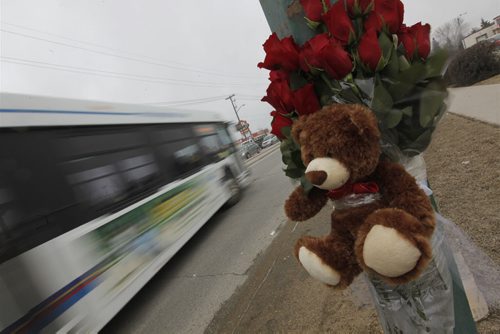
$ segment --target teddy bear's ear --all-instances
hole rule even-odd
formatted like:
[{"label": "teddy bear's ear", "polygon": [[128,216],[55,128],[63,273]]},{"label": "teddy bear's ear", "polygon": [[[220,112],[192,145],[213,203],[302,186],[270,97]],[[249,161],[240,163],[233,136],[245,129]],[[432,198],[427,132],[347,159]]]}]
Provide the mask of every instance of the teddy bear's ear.
[{"label": "teddy bear's ear", "polygon": [[351,122],[357,127],[359,135],[369,136],[373,138],[378,140],[380,137],[380,133],[378,127],[377,119],[374,113],[369,109],[361,105],[353,105],[350,111],[349,115]]}]

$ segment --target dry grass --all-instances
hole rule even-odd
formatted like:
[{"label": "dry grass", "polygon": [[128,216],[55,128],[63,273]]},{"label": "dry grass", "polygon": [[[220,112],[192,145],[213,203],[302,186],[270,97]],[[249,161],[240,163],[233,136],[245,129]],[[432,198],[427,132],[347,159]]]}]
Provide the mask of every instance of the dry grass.
[{"label": "dry grass", "polygon": [[487,85],[496,84],[500,84],[500,74],[497,75],[492,77],[474,84],[474,86],[481,85]]},{"label": "dry grass", "polygon": [[[500,265],[500,252],[499,248],[500,228],[500,127],[448,113],[442,120],[433,138],[433,142],[426,152],[426,159],[428,176],[438,202],[442,214],[464,230],[467,235],[498,265]],[[477,324],[479,333],[500,333],[500,310],[490,308],[490,316]],[[500,81],[500,75],[495,78]]]}]

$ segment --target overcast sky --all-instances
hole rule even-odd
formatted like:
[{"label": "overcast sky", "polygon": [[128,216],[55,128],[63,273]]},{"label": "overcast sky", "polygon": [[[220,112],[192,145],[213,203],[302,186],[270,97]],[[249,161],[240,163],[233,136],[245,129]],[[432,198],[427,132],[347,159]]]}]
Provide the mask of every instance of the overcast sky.
[{"label": "overcast sky", "polygon": [[[258,0],[225,1],[118,0],[0,0],[1,40],[0,91],[85,99],[140,103],[162,102],[188,109],[217,111],[229,120],[236,120],[231,105],[224,97],[235,94],[238,106],[245,104],[240,111],[241,118],[249,121],[252,130],[269,127],[271,107],[259,101],[267,86],[267,71],[258,69],[255,65],[265,57],[262,47],[270,32]],[[410,25],[419,21],[430,24],[435,28],[461,14],[471,27],[478,26],[481,17],[489,20],[500,14],[500,0],[466,0],[406,0],[405,5],[405,22]]]}]

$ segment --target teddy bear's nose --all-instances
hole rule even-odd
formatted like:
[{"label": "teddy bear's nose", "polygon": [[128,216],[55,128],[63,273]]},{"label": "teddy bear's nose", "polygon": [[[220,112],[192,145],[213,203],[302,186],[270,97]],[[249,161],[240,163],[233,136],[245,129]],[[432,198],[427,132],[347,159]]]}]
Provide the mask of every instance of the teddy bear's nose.
[{"label": "teddy bear's nose", "polygon": [[324,182],[327,178],[327,174],[325,171],[321,171],[315,170],[314,171],[310,171],[305,173],[305,177],[314,185],[320,185],[324,183]]}]

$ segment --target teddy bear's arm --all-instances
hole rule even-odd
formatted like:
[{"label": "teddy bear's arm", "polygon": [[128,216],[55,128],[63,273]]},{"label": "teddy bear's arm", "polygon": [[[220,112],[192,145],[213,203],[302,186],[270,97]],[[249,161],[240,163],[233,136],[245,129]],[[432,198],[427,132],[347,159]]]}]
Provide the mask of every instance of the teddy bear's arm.
[{"label": "teddy bear's arm", "polygon": [[399,164],[388,162],[381,162],[377,169],[377,174],[382,191],[384,197],[390,207],[401,209],[413,216],[420,222],[423,229],[423,234],[428,235],[432,234],[435,225],[433,209],[428,198],[422,190],[417,184],[414,178]]},{"label": "teddy bear's arm", "polygon": [[328,199],[326,191],[316,188],[311,189],[310,193],[306,195],[302,186],[298,186],[290,195],[285,204],[285,212],[288,218],[294,221],[303,221],[313,217],[324,207]]}]

